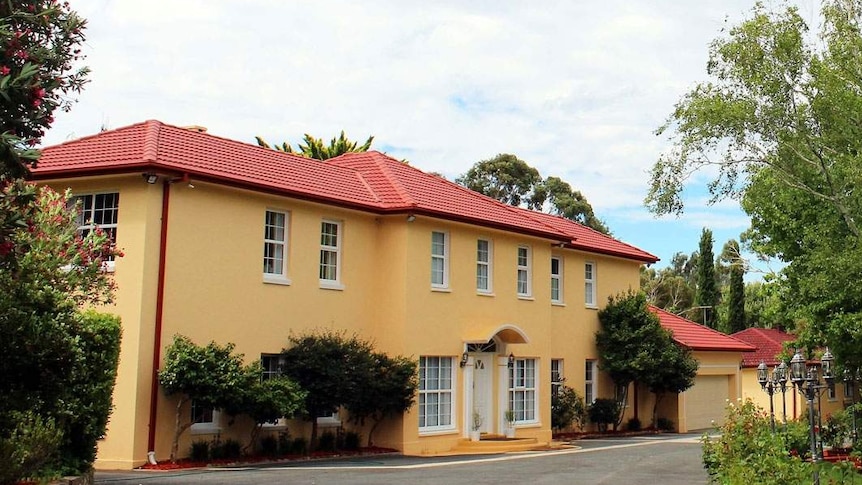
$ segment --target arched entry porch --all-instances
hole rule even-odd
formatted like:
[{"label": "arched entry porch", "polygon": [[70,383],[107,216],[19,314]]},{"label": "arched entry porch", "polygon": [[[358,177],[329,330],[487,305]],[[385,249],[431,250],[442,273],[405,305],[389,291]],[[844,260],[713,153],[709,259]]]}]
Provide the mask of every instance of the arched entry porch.
[{"label": "arched entry porch", "polygon": [[506,324],[485,332],[481,332],[464,339],[464,351],[461,362],[464,369],[464,409],[465,437],[477,425],[481,433],[502,434],[506,425],[505,412],[508,408],[508,387],[510,361],[516,353],[516,345],[529,343],[529,339],[525,332],[516,325]]}]

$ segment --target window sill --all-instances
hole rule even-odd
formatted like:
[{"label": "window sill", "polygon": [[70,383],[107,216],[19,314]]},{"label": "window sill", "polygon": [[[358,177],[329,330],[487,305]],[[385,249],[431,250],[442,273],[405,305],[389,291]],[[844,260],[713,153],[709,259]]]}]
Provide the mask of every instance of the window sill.
[{"label": "window sill", "polygon": [[552,306],[559,307],[566,307],[566,304],[562,302],[556,302],[552,301],[551,304]]},{"label": "window sill", "polygon": [[598,310],[598,306],[596,305],[592,305],[589,304],[585,305],[585,308],[591,310]]},{"label": "window sill", "polygon": [[493,297],[497,296],[495,294],[491,292],[487,292],[477,291],[477,296],[488,297]]},{"label": "window sill", "polygon": [[263,283],[267,284],[271,284],[288,286],[292,284],[291,280],[287,278],[274,275],[263,275]]},{"label": "window sill", "polygon": [[346,287],[342,284],[337,282],[325,280],[321,280],[318,286],[322,289],[331,290],[343,291]]},{"label": "window sill", "polygon": [[193,424],[190,429],[191,435],[217,434],[221,433],[222,429],[221,427],[214,424],[207,423],[205,424]]},{"label": "window sill", "polygon": [[517,296],[518,300],[529,301],[535,301],[535,298],[531,296],[527,295],[519,295]]},{"label": "window sill", "polygon": [[431,287],[431,291],[434,292],[446,293],[450,293],[453,291],[449,288],[441,287]]},{"label": "window sill", "polygon": [[526,421],[524,422],[516,422],[514,425],[515,429],[522,429],[539,428],[541,427],[541,423],[537,421]]},{"label": "window sill", "polygon": [[451,427],[452,428],[439,429],[435,429],[424,431],[421,428],[419,431],[419,437],[430,436],[436,436],[453,434],[457,434],[458,432],[457,428]]}]

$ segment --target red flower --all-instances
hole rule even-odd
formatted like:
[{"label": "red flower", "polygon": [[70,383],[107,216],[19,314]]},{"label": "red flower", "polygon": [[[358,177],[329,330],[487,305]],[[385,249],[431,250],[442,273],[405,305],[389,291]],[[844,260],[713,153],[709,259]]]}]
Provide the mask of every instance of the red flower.
[{"label": "red flower", "polygon": [[0,75],[6,76],[7,75],[11,72],[10,68],[6,66],[2,66],[1,68],[0,66]]}]

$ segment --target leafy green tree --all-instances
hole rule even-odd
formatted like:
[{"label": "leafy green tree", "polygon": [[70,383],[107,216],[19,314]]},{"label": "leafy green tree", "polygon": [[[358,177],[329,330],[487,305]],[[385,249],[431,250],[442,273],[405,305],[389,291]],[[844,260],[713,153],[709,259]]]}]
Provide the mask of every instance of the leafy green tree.
[{"label": "leafy green tree", "polygon": [[620,424],[630,384],[642,383],[648,385],[657,395],[657,401],[665,392],[681,392],[674,389],[685,388],[691,371],[692,360],[689,354],[680,351],[669,331],[662,327],[658,317],[650,310],[644,293],[630,291],[610,298],[606,307],[598,312],[601,329],[596,333],[596,344],[601,358],[599,367],[609,374],[615,385],[625,390],[618,396],[620,410],[614,429]]},{"label": "leafy green tree", "polygon": [[69,4],[48,0],[30,1],[13,0],[0,3],[0,176],[25,177],[38,158],[39,152],[31,148],[39,142],[54,120],[53,115],[56,109],[69,110],[73,101],[69,95],[80,91],[89,72],[87,68],[74,69],[72,64],[82,59],[79,46],[85,41],[84,33],[85,21],[69,8]]},{"label": "leafy green tree", "polygon": [[175,431],[171,449],[170,460],[176,462],[180,435],[193,424],[190,419],[183,419],[183,407],[192,401],[201,406],[219,409],[236,406],[238,398],[249,383],[249,371],[243,367],[243,354],[233,354],[234,344],[230,343],[223,345],[211,342],[205,346],[196,345],[187,336],[175,335],[172,343],[166,350],[163,367],[158,373],[159,382],[168,396],[178,395],[175,418]]},{"label": "leafy green tree", "polygon": [[536,189],[533,200],[537,203],[541,200],[543,206],[546,201],[550,207],[550,213],[570,219],[592,228],[604,234],[610,234],[608,227],[599,219],[595,216],[592,207],[580,191],[573,190],[569,184],[558,177],[550,176],[543,180]]},{"label": "leafy green tree", "polygon": [[413,406],[418,386],[417,361],[403,357],[390,357],[383,353],[375,352],[367,356],[369,363],[361,368],[354,369],[352,373],[362,381],[353,386],[356,391],[347,396],[343,405],[349,411],[351,422],[364,425],[367,418],[373,422],[368,435],[368,446],[373,446],[373,435],[381,422],[386,418],[401,415]]},{"label": "leafy green tree", "polygon": [[316,448],[318,435],[317,418],[334,412],[351,400],[353,396],[365,391],[360,387],[368,382],[361,373],[366,373],[373,353],[371,345],[355,336],[348,337],[342,333],[327,331],[290,336],[289,347],[282,352],[285,362],[283,372],[307,392],[304,404],[305,418],[312,423],[311,448]]},{"label": "leafy green tree", "polygon": [[[15,439],[53,436],[53,432],[40,432],[53,427],[59,436],[48,440],[56,445],[47,459],[49,469],[74,473],[92,467],[96,440],[104,433],[109,413],[120,337],[119,321],[115,317],[80,311],[83,306],[112,302],[114,286],[113,278],[105,272],[104,262],[121,255],[107,234],[97,229],[82,237],[77,234],[76,213],[66,208],[71,195],[17,180],[0,180],[0,288],[0,355],[8,356],[0,361],[0,450],[16,450]],[[0,455],[0,463],[8,463],[13,457]],[[47,449],[44,443],[35,448]]]},{"label": "leafy green tree", "polygon": [[477,162],[467,172],[456,179],[458,184],[507,204],[515,206],[523,205],[530,209],[536,210],[540,208],[545,198],[536,199],[535,194],[542,182],[542,178],[538,171],[516,156],[511,154],[499,154],[493,158]]},{"label": "leafy green tree", "polygon": [[[654,355],[653,370],[642,377],[641,382],[646,385],[655,396],[652,417],[652,424],[656,427],[658,420],[658,408],[661,401],[667,394],[678,394],[685,391],[693,386],[699,365],[689,349],[676,344],[669,332],[665,330],[666,337],[664,343],[659,343]],[[662,339],[657,336],[658,341]]]},{"label": "leafy green tree", "polygon": [[264,139],[259,136],[255,137],[259,146],[306,157],[321,160],[326,160],[346,153],[357,152],[365,152],[369,150],[375,136],[370,136],[363,144],[347,139],[343,130],[342,130],[338,138],[332,138],[328,146],[321,138],[317,138],[305,133],[303,141],[298,144],[298,149],[294,150],[286,141],[280,145],[270,146]]},{"label": "leafy green tree", "polygon": [[499,154],[493,158],[477,162],[467,172],[456,179],[456,183],[487,196],[513,206],[521,206],[533,210],[542,210],[546,205],[551,213],[573,220],[608,235],[610,231],[605,224],[595,216],[592,207],[581,192],[573,190],[569,184],[558,177],[542,178],[538,170],[512,154]]},{"label": "leafy green tree", "polygon": [[734,333],[745,329],[747,326],[745,318],[745,303],[744,262],[740,256],[738,243],[734,240],[730,240],[726,245],[726,249],[723,253],[728,254],[731,259],[729,277],[728,304],[728,316],[725,328],[726,333]]},{"label": "leafy green tree", "polygon": [[692,308],[694,301],[694,288],[685,277],[679,274],[671,267],[660,269],[641,267],[641,289],[646,295],[648,302],[653,305],[673,313],[680,313]]},{"label": "leafy green tree", "polygon": [[695,303],[701,307],[706,307],[702,323],[712,328],[716,328],[717,324],[717,320],[715,317],[720,295],[717,285],[715,270],[713,251],[713,239],[711,230],[703,228],[699,246],[699,262],[697,270],[697,289]]},{"label": "leafy green tree", "polygon": [[818,38],[808,34],[808,26],[793,6],[770,11],[762,3],[755,6],[750,17],[711,44],[708,69],[711,80],[700,84],[681,99],[667,123],[658,132],[672,134],[673,148],[654,165],[647,205],[657,213],[680,212],[683,207],[680,196],[684,182],[694,172],[712,165],[718,175],[708,184],[715,201],[727,197],[739,198],[745,211],[751,216],[751,228],[745,237],[756,253],[788,262],[778,281],[793,298],[785,301],[803,339],[818,345],[828,344],[838,360],[862,365],[862,288],[857,283],[862,272],[858,216],[862,211],[862,193],[857,189],[862,181],[862,123],[858,122],[862,106],[862,9],[859,1],[828,0],[822,3],[822,22]]}]

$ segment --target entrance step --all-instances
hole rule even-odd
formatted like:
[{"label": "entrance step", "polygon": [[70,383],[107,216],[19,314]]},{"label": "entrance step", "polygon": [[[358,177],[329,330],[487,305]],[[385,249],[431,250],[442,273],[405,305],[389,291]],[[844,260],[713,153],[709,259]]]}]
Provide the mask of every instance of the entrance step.
[{"label": "entrance step", "polygon": [[547,442],[540,442],[535,438],[506,438],[502,435],[482,434],[480,441],[472,441],[468,439],[461,439],[451,451],[452,454],[481,454],[502,453],[523,451],[546,450],[550,447]]}]

